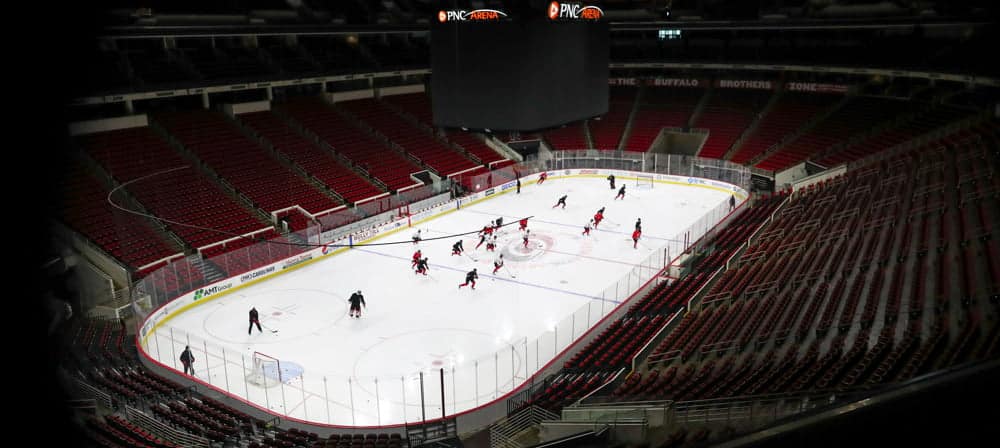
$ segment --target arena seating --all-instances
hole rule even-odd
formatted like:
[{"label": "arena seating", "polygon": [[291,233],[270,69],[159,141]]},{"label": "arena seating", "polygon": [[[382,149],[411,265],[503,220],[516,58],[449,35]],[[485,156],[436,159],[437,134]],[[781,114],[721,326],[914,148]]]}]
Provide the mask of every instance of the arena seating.
[{"label": "arena seating", "polygon": [[[123,50],[123,55],[127,58],[135,76],[145,87],[179,85],[198,79],[198,74],[183,69],[178,61],[183,59],[183,55],[176,50],[160,48],[159,45],[147,48]],[[130,45],[143,45],[139,42],[135,42]]]},{"label": "arena seating", "polygon": [[258,112],[238,115],[237,118],[245,123],[260,136],[272,144],[276,150],[286,156],[308,173],[322,182],[347,201],[353,203],[382,193],[382,191],[362,176],[341,164],[334,154],[322,148],[298,134],[271,111]]},{"label": "arena seating", "polygon": [[726,89],[715,89],[696,122],[691,127],[709,129],[709,135],[697,156],[709,158],[722,158],[733,144],[740,136],[767,102],[773,92],[769,91]]},{"label": "arena seating", "polygon": [[372,136],[319,99],[313,98],[298,98],[287,103],[275,106],[281,111],[315,134],[335,151],[348,159],[371,176],[381,181],[392,191],[418,183],[409,176],[424,169],[401,154],[390,150]]},{"label": "arena seating", "polygon": [[[379,100],[396,107],[430,129],[434,129],[430,99],[425,92],[418,93],[384,96]],[[502,156],[488,146],[481,140],[464,131],[450,131],[445,134],[445,138],[461,147],[481,162],[487,164],[504,159]]]},{"label": "arena seating", "polygon": [[647,151],[663,127],[672,127],[685,128],[700,99],[705,93],[705,89],[671,88],[649,88],[644,93],[637,113],[633,120],[631,131],[624,149],[628,151]]},{"label": "arena seating", "polygon": [[475,168],[476,164],[459,152],[451,148],[398,115],[394,111],[378,101],[371,99],[363,99],[343,102],[338,105],[343,108],[402,148],[407,152],[433,169],[442,177],[468,169]]},{"label": "arena seating", "polygon": [[629,117],[635,103],[638,92],[638,88],[611,86],[609,90],[609,106],[608,113],[598,119],[591,120],[586,123],[590,129],[594,147],[603,150],[612,150],[617,149],[622,138]]},{"label": "arena seating", "polygon": [[830,167],[852,160],[859,159],[867,155],[875,153],[936,129],[970,114],[970,111],[946,106],[941,106],[919,113],[897,126],[890,126],[875,134],[857,143],[846,145],[842,144],[814,158],[819,165]]},{"label": "arena seating", "polygon": [[831,106],[841,97],[837,95],[787,92],[783,93],[771,110],[762,118],[755,131],[749,135],[731,159],[735,163],[745,164],[787,136],[792,134],[817,114]]},{"label": "arena seating", "polygon": [[[793,392],[899,381],[933,370],[996,355],[997,324],[994,317],[986,327],[985,313],[996,314],[996,281],[989,281],[992,259],[989,250],[966,250],[995,230],[996,224],[988,220],[997,210],[996,182],[989,176],[976,177],[976,167],[997,163],[996,123],[962,135],[951,136],[796,193],[741,257],[737,267],[724,273],[701,300],[701,305],[686,315],[648,357],[649,367],[621,382],[607,394],[622,401],[662,399],[689,400],[764,393]],[[945,187],[968,181],[969,200],[964,203],[948,196],[961,194]],[[926,309],[935,310],[925,323]],[[927,266],[939,271],[928,276]],[[951,283],[949,274],[959,277]]]},{"label": "arena seating", "polygon": [[909,110],[912,106],[907,102],[885,98],[867,97],[854,97],[846,104],[808,131],[785,144],[777,151],[767,156],[754,165],[759,168],[776,171],[792,166],[842,141],[846,137],[867,131],[879,125],[887,123]]},{"label": "arena seating", "polygon": [[259,80],[268,75],[273,76],[273,72],[259,58],[255,49],[240,47],[233,47],[225,48],[217,46],[211,47],[182,47],[178,49],[193,65],[205,80],[231,80],[252,79]]},{"label": "arena seating", "polygon": [[[268,226],[220,189],[220,187],[185,160],[158,135],[147,127],[142,127],[88,135],[78,138],[79,143],[90,156],[99,162],[115,181],[122,183],[146,177],[140,181],[128,184],[126,188],[148,211],[160,218],[201,227],[209,227],[227,232],[223,233],[187,226],[180,226],[164,220],[164,225],[192,247],[196,248],[231,237],[231,234],[242,234]],[[189,167],[180,170],[165,172],[161,171],[180,167]]]},{"label": "arena seating", "polygon": [[[477,137],[467,132],[459,131],[452,131],[447,133],[446,137],[451,141],[464,149],[486,164],[508,160],[502,156]],[[494,168],[500,168],[494,163]]]},{"label": "arena seating", "polygon": [[250,199],[258,207],[267,212],[297,205],[312,213],[316,213],[334,208],[340,204],[319,190],[316,186],[306,183],[298,174],[283,166],[255,142],[239,132],[238,128],[219,113],[207,110],[175,114],[169,113],[157,115],[155,119],[160,122],[189,150],[208,166]]},{"label": "arena seating", "polygon": [[[85,171],[83,166],[76,164],[61,180],[62,202],[59,206],[58,216],[70,227],[86,237],[105,252],[133,270],[181,252],[182,248],[171,241],[163,232],[152,225],[149,219],[119,210],[110,205],[107,200],[110,190],[93,176]],[[128,208],[128,204],[116,198],[124,207]]]},{"label": "arena seating", "polygon": [[161,439],[140,427],[119,416],[109,415],[103,419],[93,418],[87,420],[87,433],[102,447],[127,447],[174,448],[182,446]]},{"label": "arena seating", "polygon": [[376,63],[363,55],[357,45],[350,45],[340,36],[314,35],[298,36],[298,47],[321,66],[324,73],[344,73],[361,69],[374,69]]},{"label": "arena seating", "polygon": [[586,141],[584,127],[586,123],[581,121],[565,125],[562,127],[545,131],[541,133],[542,137],[548,144],[551,149],[556,150],[570,150],[587,149],[589,146]]}]

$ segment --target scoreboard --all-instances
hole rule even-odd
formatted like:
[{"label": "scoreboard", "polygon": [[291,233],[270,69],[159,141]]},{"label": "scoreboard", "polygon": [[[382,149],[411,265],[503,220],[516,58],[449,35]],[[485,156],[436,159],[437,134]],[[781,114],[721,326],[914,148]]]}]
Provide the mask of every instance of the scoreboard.
[{"label": "scoreboard", "polygon": [[434,124],[439,127],[454,128],[530,131],[552,127],[605,114],[608,108],[609,27],[600,8],[576,3],[562,3],[553,1],[544,8],[510,11],[495,9],[465,10],[440,10],[431,24],[431,92]]}]

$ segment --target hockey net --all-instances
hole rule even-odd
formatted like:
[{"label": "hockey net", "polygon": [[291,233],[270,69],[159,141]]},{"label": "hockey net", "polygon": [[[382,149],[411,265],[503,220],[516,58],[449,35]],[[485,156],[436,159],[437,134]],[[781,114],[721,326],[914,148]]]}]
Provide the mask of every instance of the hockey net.
[{"label": "hockey net", "polygon": [[254,352],[252,358],[252,366],[245,377],[248,383],[257,385],[263,387],[270,387],[275,386],[283,382],[281,364],[278,359],[259,352]]},{"label": "hockey net", "polygon": [[653,188],[654,182],[654,176],[652,175],[638,174],[636,178],[636,188],[646,188],[650,189]]}]

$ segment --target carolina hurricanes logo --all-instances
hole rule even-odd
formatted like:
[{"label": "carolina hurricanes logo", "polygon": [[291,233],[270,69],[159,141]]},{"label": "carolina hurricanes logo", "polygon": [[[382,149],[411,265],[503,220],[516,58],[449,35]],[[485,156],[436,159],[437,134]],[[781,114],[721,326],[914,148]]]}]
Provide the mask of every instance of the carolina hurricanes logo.
[{"label": "carolina hurricanes logo", "polygon": [[548,10],[548,15],[551,20],[554,20],[558,18],[559,14],[560,7],[558,2],[554,1],[550,3]]},{"label": "carolina hurricanes logo", "polygon": [[447,19],[447,15],[445,11],[441,10],[438,14],[438,18],[439,22],[444,23]]}]

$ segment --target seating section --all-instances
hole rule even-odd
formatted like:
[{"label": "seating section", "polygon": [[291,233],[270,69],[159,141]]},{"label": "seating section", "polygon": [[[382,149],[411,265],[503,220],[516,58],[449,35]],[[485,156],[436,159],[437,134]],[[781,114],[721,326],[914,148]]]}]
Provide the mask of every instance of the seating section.
[{"label": "seating section", "polygon": [[316,213],[334,208],[340,204],[303,179],[298,174],[279,163],[259,145],[241,133],[238,128],[219,113],[210,111],[192,111],[194,112],[160,114],[154,118],[166,127],[182,144],[202,161],[265,212],[270,212],[294,205],[298,205],[310,213]]},{"label": "seating section", "polygon": [[889,122],[909,110],[912,106],[908,102],[884,98],[868,97],[855,97],[846,104],[811,129],[784,145],[776,152],[771,154],[755,165],[759,168],[776,171],[795,165],[832,146],[841,142],[845,139]]},{"label": "seating section", "polygon": [[618,401],[661,400],[696,400],[747,395],[821,390],[902,381],[927,372],[997,355],[997,320],[983,317],[997,314],[999,287],[996,277],[996,253],[990,246],[1000,205],[997,180],[980,167],[994,165],[1000,160],[1000,125],[993,123],[964,131],[797,192],[738,259],[651,352],[646,366],[603,393]]},{"label": "seating section", "polygon": [[[78,138],[78,143],[93,158],[119,183],[131,182],[125,188],[151,213],[166,220],[164,225],[189,245],[195,248],[263,228],[268,225],[257,218],[224,192],[218,185],[185,160],[158,135],[147,127],[142,127],[88,135]],[[172,171],[163,171],[180,167],[189,167]]]},{"label": "seating section", "polygon": [[423,92],[416,93],[382,96],[380,100],[393,106],[410,115],[420,123],[430,128],[434,128],[433,117],[430,98],[427,93]]},{"label": "seating section", "polygon": [[400,448],[407,445],[399,434],[372,433],[364,434],[338,434],[334,433],[324,440],[323,439],[315,441],[311,446],[313,448],[363,448],[367,447],[382,448]]},{"label": "seating section", "polygon": [[414,125],[400,116],[384,104],[373,99],[361,99],[338,104],[369,126],[388,138],[414,157],[434,170],[441,176],[445,176],[468,169],[475,168],[477,164],[459,152],[436,139],[424,130]]},{"label": "seating section", "polygon": [[969,115],[970,111],[946,106],[941,106],[916,114],[897,126],[890,126],[875,134],[857,143],[848,145],[842,144],[835,147],[814,158],[816,162],[824,166],[832,167],[852,160],[856,160],[889,148],[941,127]]},{"label": "seating section", "polygon": [[587,142],[584,127],[587,122],[581,121],[582,122],[571,123],[559,128],[545,131],[541,133],[542,138],[546,141],[551,149],[556,150],[576,150],[589,148]]},{"label": "seating section", "polygon": [[362,176],[342,164],[333,153],[328,151],[303,137],[291,128],[271,111],[263,111],[238,115],[239,119],[274,146],[275,150],[287,157],[305,171],[323,183],[348,202],[353,203],[383,193],[380,189]]},{"label": "seating section", "polygon": [[792,134],[815,116],[833,105],[837,100],[842,99],[839,95],[785,92],[781,96],[759,123],[756,129],[745,139],[740,147],[730,160],[735,163],[746,164],[772,146],[782,141],[783,138]]},{"label": "seating section", "polygon": [[354,165],[385,184],[392,191],[419,183],[409,176],[424,169],[414,162],[387,147],[353,122],[340,114],[320,99],[312,98],[298,98],[288,103],[276,106],[308,130],[314,133],[324,142],[340,155],[351,161]]},{"label": "seating section", "polygon": [[587,121],[595,149],[613,150],[619,147],[629,117],[635,103],[638,92],[638,88],[611,86],[609,93],[609,106],[608,113],[598,119]]},{"label": "seating section", "polygon": [[[105,252],[133,270],[140,268],[183,251],[183,249],[174,243],[160,230],[153,226],[150,219],[116,209],[108,201],[109,189],[79,164],[74,164],[71,169],[61,180],[62,202],[58,207],[57,214],[64,223],[87,238]],[[116,200],[127,209],[131,206],[116,196]]]},{"label": "seating section", "polygon": [[715,89],[693,127],[709,129],[709,135],[697,156],[709,158],[722,158],[733,144],[750,124],[756,115],[764,106],[772,94],[770,91],[725,89]]},{"label": "seating section", "polygon": [[[430,99],[425,92],[408,94],[384,96],[379,99],[399,109],[430,129],[435,129]],[[481,140],[467,132],[461,131],[450,131],[444,136],[450,141],[456,144],[473,156],[473,160],[477,159],[482,163],[487,164],[504,159],[502,156],[488,146]]]},{"label": "seating section", "polygon": [[632,127],[624,149],[628,151],[635,151],[646,152],[664,127],[686,128],[689,120],[700,99],[705,93],[705,89],[667,88],[649,88],[644,92],[639,109],[633,120]]},{"label": "seating section", "polygon": [[103,420],[96,418],[88,419],[86,431],[88,435],[101,446],[108,447],[176,448],[182,446],[163,440],[142,428],[117,415],[107,415]]},{"label": "seating section", "polygon": [[508,160],[487,145],[479,138],[468,132],[458,131],[449,131],[446,136],[449,140],[458,145],[480,160],[483,163],[487,164],[494,163],[494,168],[499,168],[495,162]]},{"label": "seating section", "polygon": [[184,69],[178,61],[184,56],[176,50],[165,50],[161,48],[144,48],[140,50],[123,52],[133,69],[133,73],[145,87],[179,85],[197,80],[197,74]]},{"label": "seating section", "polygon": [[260,80],[266,76],[275,76],[264,62],[258,57],[256,49],[237,47],[224,48],[220,47],[203,47],[187,48],[183,47],[179,49],[192,64],[205,80],[238,80],[247,79]]}]

